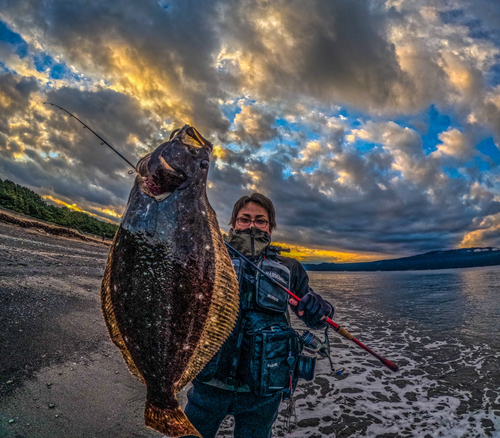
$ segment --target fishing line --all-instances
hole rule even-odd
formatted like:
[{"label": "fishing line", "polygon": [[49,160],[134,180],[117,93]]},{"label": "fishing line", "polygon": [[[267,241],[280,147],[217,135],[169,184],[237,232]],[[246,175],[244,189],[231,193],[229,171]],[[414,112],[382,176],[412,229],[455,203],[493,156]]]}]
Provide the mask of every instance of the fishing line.
[{"label": "fishing line", "polygon": [[135,166],[121,154],[106,141],[82,121],[70,112],[60,106],[53,103],[48,102],[44,102],[44,105],[47,104],[54,106],[65,112],[80,123],[87,129],[91,132],[101,140],[101,145],[105,144],[106,145],[110,148],[124,160],[134,169],[128,172],[130,174],[137,172],[136,166]]}]

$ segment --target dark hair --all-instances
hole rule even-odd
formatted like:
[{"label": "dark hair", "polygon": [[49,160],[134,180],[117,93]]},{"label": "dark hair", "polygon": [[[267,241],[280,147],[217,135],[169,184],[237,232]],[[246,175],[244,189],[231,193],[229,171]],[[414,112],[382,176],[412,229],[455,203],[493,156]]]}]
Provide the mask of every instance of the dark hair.
[{"label": "dark hair", "polygon": [[252,202],[256,203],[260,205],[265,209],[268,214],[270,227],[270,231],[273,231],[277,226],[275,218],[275,210],[273,204],[271,200],[265,196],[259,193],[254,193],[250,195],[251,196],[246,195],[240,198],[235,204],[233,208],[232,215],[229,223],[233,228],[235,225],[237,216],[239,212],[247,203]]}]

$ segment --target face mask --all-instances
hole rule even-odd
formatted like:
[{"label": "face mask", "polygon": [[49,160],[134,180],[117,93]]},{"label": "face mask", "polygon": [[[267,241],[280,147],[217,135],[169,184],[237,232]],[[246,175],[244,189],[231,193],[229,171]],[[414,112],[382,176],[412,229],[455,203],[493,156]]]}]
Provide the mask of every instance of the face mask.
[{"label": "face mask", "polygon": [[270,244],[271,240],[270,234],[257,228],[254,227],[243,230],[236,230],[231,229],[229,232],[229,239],[228,243],[245,256],[258,256]]}]

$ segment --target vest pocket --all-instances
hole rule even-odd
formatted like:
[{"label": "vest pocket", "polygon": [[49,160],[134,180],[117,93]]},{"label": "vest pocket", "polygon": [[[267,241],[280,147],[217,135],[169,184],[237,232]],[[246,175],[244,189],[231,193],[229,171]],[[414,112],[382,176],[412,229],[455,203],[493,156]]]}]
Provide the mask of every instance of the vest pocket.
[{"label": "vest pocket", "polygon": [[251,347],[249,380],[250,387],[256,394],[264,396],[272,395],[295,386],[297,379],[293,376],[298,354],[300,351],[300,345],[294,330],[289,327],[278,324],[274,324],[253,332],[251,341],[249,343]]},{"label": "vest pocket", "polygon": [[[272,313],[285,313],[288,305],[288,294],[259,272],[257,273],[256,282],[255,309],[262,311],[266,311]],[[290,288],[290,272],[286,266],[280,264],[264,258],[260,267],[268,275],[286,288]]]},{"label": "vest pocket", "polygon": [[239,284],[241,284],[242,270],[242,261],[238,258],[232,258],[231,261],[237,277]]}]

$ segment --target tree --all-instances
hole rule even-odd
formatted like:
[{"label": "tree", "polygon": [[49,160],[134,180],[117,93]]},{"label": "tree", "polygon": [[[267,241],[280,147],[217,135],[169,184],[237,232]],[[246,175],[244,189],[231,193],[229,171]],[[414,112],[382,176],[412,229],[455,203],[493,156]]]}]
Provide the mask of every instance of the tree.
[{"label": "tree", "polygon": [[11,181],[0,179],[0,206],[24,214],[43,220],[78,230],[79,231],[97,235],[104,235],[109,238],[112,238],[118,229],[117,225],[101,221],[85,213],[70,210],[66,207],[59,208],[48,204],[36,193]]}]

